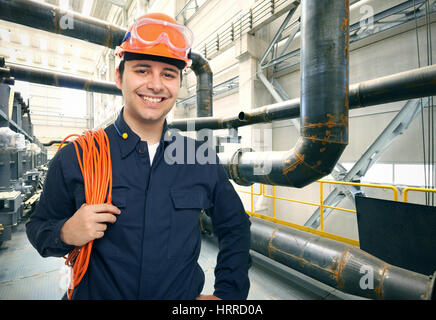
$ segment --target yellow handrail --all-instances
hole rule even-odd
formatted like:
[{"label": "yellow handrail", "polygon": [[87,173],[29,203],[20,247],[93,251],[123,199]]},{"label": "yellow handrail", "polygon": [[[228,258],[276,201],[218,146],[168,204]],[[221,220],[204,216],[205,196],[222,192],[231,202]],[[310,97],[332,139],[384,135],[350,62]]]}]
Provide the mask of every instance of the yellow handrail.
[{"label": "yellow handrail", "polygon": [[408,202],[408,191],[414,191],[427,192],[431,192],[436,193],[436,189],[417,188],[415,187],[406,187],[403,191],[403,202]]},{"label": "yellow handrail", "polygon": [[[260,190],[257,194],[253,192],[253,184],[250,191],[236,190],[239,192],[250,194],[251,206],[251,210],[246,212],[250,215],[283,225],[331,239],[356,246],[360,246],[359,241],[330,233],[324,231],[324,208],[328,208],[338,210],[354,213],[356,213],[356,210],[354,210],[326,205],[324,203],[324,192],[323,188],[325,183],[342,185],[368,187],[374,188],[391,189],[393,193],[393,200],[398,201],[399,192],[397,188],[391,185],[385,185],[362,183],[335,181],[319,180],[316,182],[320,183],[320,202],[318,203],[310,202],[276,196],[276,186],[272,186],[272,195],[266,194],[264,184],[260,184]],[[320,207],[320,230],[312,228],[276,218],[276,201],[277,199]],[[260,196],[262,195],[268,198],[273,198],[273,215],[272,217],[254,212],[254,196]],[[408,191],[432,192],[436,192],[436,189],[428,189],[422,188],[408,187],[403,190],[403,202],[408,202]]]},{"label": "yellow handrail", "polygon": [[246,213],[252,216],[260,218],[269,221],[303,231],[327,238],[345,243],[355,246],[360,247],[359,241],[330,233],[305,226],[297,224],[265,215],[256,213],[251,211],[246,211]]},{"label": "yellow handrail", "polygon": [[341,181],[317,180],[319,181],[316,182],[335,184],[348,185],[357,186],[368,187],[388,189],[392,189],[393,193],[393,199],[394,201],[398,201],[398,195],[399,193],[397,188],[393,186],[389,185],[370,184],[362,183],[345,182]]},{"label": "yellow handrail", "polygon": [[[280,224],[295,228],[304,231],[349,244],[356,246],[359,246],[359,241],[352,239],[329,233],[324,231],[324,208],[328,208],[338,210],[354,213],[356,213],[356,210],[347,209],[343,208],[326,205],[324,203],[324,194],[323,187],[325,183],[346,185],[368,187],[390,189],[393,191],[393,200],[398,202],[398,190],[396,187],[389,185],[381,185],[362,183],[349,182],[335,181],[319,180],[316,182],[320,183],[320,202],[318,203],[311,202],[281,197],[277,197],[276,194],[275,186],[272,186],[272,195],[266,194],[264,184],[260,184],[260,190],[257,194],[253,192],[253,184],[251,187],[251,191],[237,190],[240,192],[250,194],[251,210],[246,212],[250,215],[257,217]],[[282,220],[276,218],[276,205],[275,201],[276,199],[299,203],[308,205],[317,206],[320,208],[320,230]],[[254,195],[260,196],[261,195],[273,199],[273,215],[272,217],[260,214],[254,212]]]}]

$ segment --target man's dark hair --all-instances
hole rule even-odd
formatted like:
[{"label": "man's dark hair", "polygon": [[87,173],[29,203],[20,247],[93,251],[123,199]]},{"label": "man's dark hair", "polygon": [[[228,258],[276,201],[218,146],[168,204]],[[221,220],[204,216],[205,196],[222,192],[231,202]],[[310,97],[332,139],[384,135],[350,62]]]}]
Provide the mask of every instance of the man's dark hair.
[{"label": "man's dark hair", "polygon": [[125,66],[125,61],[134,60],[149,60],[167,63],[173,65],[179,69],[180,71],[180,80],[182,83],[182,75],[183,77],[182,70],[183,70],[185,66],[185,61],[170,58],[159,56],[150,55],[125,52],[123,56],[123,60],[120,62],[119,67],[118,67],[121,79],[122,79]]}]

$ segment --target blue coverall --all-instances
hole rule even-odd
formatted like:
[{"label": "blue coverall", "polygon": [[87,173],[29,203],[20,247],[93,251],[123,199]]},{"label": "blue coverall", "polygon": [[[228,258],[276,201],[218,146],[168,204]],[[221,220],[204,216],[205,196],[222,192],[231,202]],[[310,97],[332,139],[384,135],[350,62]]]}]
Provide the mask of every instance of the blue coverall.
[{"label": "blue coverall", "polygon": [[[73,299],[195,299],[202,291],[205,279],[203,271],[197,261],[200,253],[201,237],[199,218],[202,209],[206,209],[212,220],[214,232],[219,240],[219,250],[215,272],[215,295],[223,299],[246,299],[249,289],[248,270],[252,264],[249,253],[250,241],[250,221],[238,196],[220,164],[199,164],[196,158],[194,164],[188,163],[187,145],[192,142],[197,150],[201,144],[168,128],[166,120],[152,166],[149,161],[148,144],[132,131],[123,119],[123,109],[115,122],[104,130],[109,137],[113,172],[112,203],[122,211],[113,225],[109,223],[103,237],[94,241],[88,270],[81,282],[74,290]],[[26,225],[27,236],[42,257],[63,257],[75,247],[65,244],[60,238],[60,228],[85,202],[84,185],[74,146],[70,143],[59,151],[51,160],[39,203]],[[168,164],[163,152],[172,142],[164,135],[182,137],[185,146],[183,163]],[[128,133],[127,139],[123,139],[122,133]]]}]

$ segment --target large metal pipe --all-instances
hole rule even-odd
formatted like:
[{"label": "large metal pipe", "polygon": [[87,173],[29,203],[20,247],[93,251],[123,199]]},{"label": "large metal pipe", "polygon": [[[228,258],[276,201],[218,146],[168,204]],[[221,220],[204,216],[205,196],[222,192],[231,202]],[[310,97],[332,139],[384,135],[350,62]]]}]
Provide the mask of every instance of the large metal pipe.
[{"label": "large metal pipe", "polygon": [[[388,264],[356,247],[278,224],[254,217],[250,217],[251,225],[251,249],[278,262],[343,292],[371,299],[395,299],[428,300],[436,298],[435,287],[435,274],[431,276],[424,275]],[[211,218],[202,213],[201,218],[201,225],[203,230],[213,234]]]},{"label": "large metal pipe", "polygon": [[122,93],[113,82],[98,80],[87,79],[87,78],[54,72],[52,71],[39,69],[26,66],[7,64],[6,66],[0,69],[0,78],[3,77],[7,78],[12,77],[17,80],[59,87],[64,87],[81,90],[106,94],[117,95],[122,95]]},{"label": "large metal pipe", "polygon": [[208,117],[213,116],[213,74],[211,70],[210,66],[207,60],[199,53],[193,52],[190,53],[192,61],[191,69],[193,70],[196,75],[197,83],[196,90],[197,112],[197,117]]},{"label": "large metal pipe", "polygon": [[254,182],[272,185],[290,186],[301,188],[313,182],[330,173],[348,143],[348,138],[349,38],[349,0],[339,0],[329,1],[305,0],[302,4],[301,22],[302,36],[301,51],[301,122],[300,137],[293,149],[283,152],[255,152],[239,150],[230,158],[227,171],[232,180],[243,185],[248,185]]},{"label": "large metal pipe", "polygon": [[[387,103],[412,99],[436,95],[436,65],[432,65],[386,76],[350,85],[349,94],[349,109],[355,109]],[[300,117],[300,98],[293,99],[257,108],[249,112],[241,112],[237,115],[220,118],[216,117],[181,119],[174,119],[168,126],[183,131],[187,131],[187,121],[195,123],[195,129],[218,129],[235,128],[244,126],[281,120],[292,119]]]},{"label": "large metal pipe", "polygon": [[125,34],[126,30],[97,19],[86,17],[70,11],[63,10],[58,7],[45,3],[23,0],[0,0],[0,19],[38,29],[71,37],[107,47],[114,48],[120,44]]}]

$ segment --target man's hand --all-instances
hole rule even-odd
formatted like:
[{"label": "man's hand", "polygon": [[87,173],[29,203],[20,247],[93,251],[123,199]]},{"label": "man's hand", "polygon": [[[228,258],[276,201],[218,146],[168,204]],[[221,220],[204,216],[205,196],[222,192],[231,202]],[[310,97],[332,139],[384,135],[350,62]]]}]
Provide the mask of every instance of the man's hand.
[{"label": "man's hand", "polygon": [[107,228],[106,223],[115,223],[116,219],[115,215],[119,215],[121,211],[115,206],[108,204],[103,204],[89,205],[83,204],[75,213],[72,217],[65,222],[61,229],[60,236],[62,241],[67,244],[77,246],[81,246],[95,239],[102,238]]},{"label": "man's hand", "polygon": [[196,300],[223,300],[213,295],[207,295],[199,294],[201,295],[197,297]]}]

